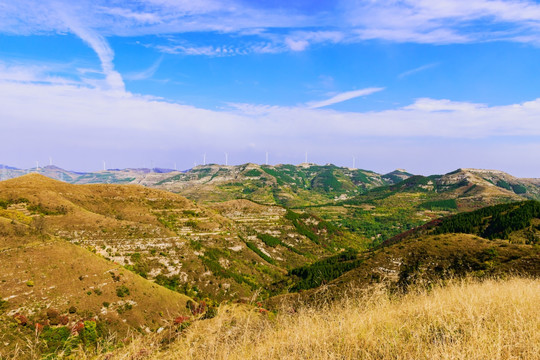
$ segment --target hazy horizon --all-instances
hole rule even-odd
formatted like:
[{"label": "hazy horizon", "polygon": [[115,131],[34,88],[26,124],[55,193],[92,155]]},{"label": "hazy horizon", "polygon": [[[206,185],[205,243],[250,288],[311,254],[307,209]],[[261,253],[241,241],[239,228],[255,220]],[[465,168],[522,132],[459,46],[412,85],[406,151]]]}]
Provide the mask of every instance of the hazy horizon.
[{"label": "hazy horizon", "polygon": [[[186,172],[191,170],[196,167],[213,166],[241,166],[249,164],[253,164],[261,166],[274,166],[287,165],[300,166],[306,162],[300,162],[295,164],[289,163],[277,163],[273,164],[269,162],[268,164],[263,163],[251,162],[224,165],[224,163],[214,162],[208,162],[205,164],[193,164],[193,166],[188,168],[179,168],[175,163],[172,167],[164,166],[148,166],[114,167],[106,166],[106,169],[101,168],[85,170],[81,169],[75,169],[65,168],[53,163],[52,165],[49,163],[45,164],[36,164],[32,167],[28,167],[24,168],[0,163],[0,171],[9,167],[17,168],[16,170],[26,171],[29,173],[36,171],[37,165],[39,165],[39,169],[42,170],[51,166],[71,172],[86,173],[90,173],[103,171],[142,170],[160,170]],[[389,170],[385,170],[379,171],[372,169],[349,165],[342,165],[331,163],[324,163],[324,164],[308,161],[309,164],[317,166],[324,166],[331,165],[345,168],[369,171],[373,171],[382,175],[390,173],[394,171],[403,171],[417,175],[429,176],[430,175],[443,175],[461,169],[469,169],[471,168],[461,167],[438,173],[415,173],[403,168],[397,168]],[[506,171],[499,169],[486,169],[474,168],[479,170]],[[531,178],[524,176],[520,178]],[[510,173],[508,174],[516,176]]]}]

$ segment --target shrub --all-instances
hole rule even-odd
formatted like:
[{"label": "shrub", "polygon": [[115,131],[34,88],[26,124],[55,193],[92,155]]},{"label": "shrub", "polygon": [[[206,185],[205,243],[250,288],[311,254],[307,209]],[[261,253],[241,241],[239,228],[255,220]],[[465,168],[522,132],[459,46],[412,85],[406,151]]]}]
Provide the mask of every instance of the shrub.
[{"label": "shrub", "polygon": [[47,310],[47,317],[51,325],[58,325],[60,321],[60,313],[56,310],[51,308]]},{"label": "shrub", "polygon": [[41,333],[41,337],[45,342],[47,346],[47,349],[49,353],[55,352],[60,349],[65,347],[68,340],[71,334],[70,330],[67,327],[63,326],[61,327],[45,327]]},{"label": "shrub", "polygon": [[253,243],[248,241],[249,242],[246,242],[247,247],[257,254],[260,257],[266,261],[271,264],[275,264],[275,261],[271,258],[265,254]]},{"label": "shrub", "polygon": [[248,171],[243,174],[247,177],[257,177],[261,175],[262,173],[262,172],[256,169],[252,169]]},{"label": "shrub", "polygon": [[67,325],[69,322],[69,317],[66,315],[64,315],[59,317],[59,324],[62,325]]},{"label": "shrub", "polygon": [[118,297],[124,297],[128,295],[130,295],[130,291],[124,284],[116,289],[116,293]]},{"label": "shrub", "polygon": [[28,324],[28,318],[25,316],[21,314],[18,313],[13,316],[13,317],[15,321],[16,321],[18,325],[25,326]]},{"label": "shrub", "polygon": [[97,341],[97,337],[96,322],[94,321],[84,321],[84,327],[80,333],[79,332],[79,336],[84,345],[87,347],[95,346]]},{"label": "shrub", "polygon": [[9,302],[0,298],[0,314],[4,313],[8,308],[9,304],[7,303]]},{"label": "shrub", "polygon": [[271,247],[276,247],[276,246],[281,244],[281,240],[271,235],[262,233],[261,234],[257,234],[257,237],[267,245]]}]

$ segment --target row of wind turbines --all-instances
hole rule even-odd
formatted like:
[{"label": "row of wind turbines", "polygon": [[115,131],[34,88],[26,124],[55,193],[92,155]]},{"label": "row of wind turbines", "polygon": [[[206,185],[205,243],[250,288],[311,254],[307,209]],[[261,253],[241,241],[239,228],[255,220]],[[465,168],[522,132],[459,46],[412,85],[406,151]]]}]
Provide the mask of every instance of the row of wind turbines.
[{"label": "row of wind turbines", "polygon": [[[224,154],[225,166],[229,166],[229,153],[225,152]],[[203,166],[207,165],[207,155],[205,152],[202,157],[202,164]],[[269,153],[268,150],[265,154],[265,165],[269,165]],[[354,155],[352,158],[352,169],[356,169],[356,159]],[[36,160],[36,165],[35,169],[36,173],[40,169],[39,160]],[[102,170],[107,171],[106,161],[103,159],[102,166],[103,164]],[[308,153],[306,150],[305,154],[304,163],[308,163]],[[53,161],[52,157],[49,157],[49,166],[53,166]],[[5,168],[3,165],[2,170],[2,178],[4,178]],[[174,164],[174,170],[178,171],[176,161]],[[153,161],[151,161],[151,169],[155,168],[154,167]],[[195,160],[194,166],[198,166],[198,164]]]}]

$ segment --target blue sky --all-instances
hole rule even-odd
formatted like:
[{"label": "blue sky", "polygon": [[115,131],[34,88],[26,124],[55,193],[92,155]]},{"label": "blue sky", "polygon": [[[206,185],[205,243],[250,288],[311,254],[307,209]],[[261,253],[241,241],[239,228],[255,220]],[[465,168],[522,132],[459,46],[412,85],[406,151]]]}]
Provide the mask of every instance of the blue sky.
[{"label": "blue sky", "polygon": [[533,1],[467,0],[293,1],[142,0],[132,1],[0,0],[0,115],[3,136],[0,145],[0,162],[24,168],[47,163],[50,156],[61,167],[77,170],[98,170],[105,159],[109,167],[177,167],[184,170],[202,162],[204,153],[208,162],[223,163],[228,152],[230,163],[263,162],[268,151],[271,163],[301,163],[307,150],[310,162],[350,166],[355,156],[357,166],[385,173],[399,167],[419,174],[444,173],[460,167],[496,168],[523,177],[539,177],[540,129],[540,3]]}]

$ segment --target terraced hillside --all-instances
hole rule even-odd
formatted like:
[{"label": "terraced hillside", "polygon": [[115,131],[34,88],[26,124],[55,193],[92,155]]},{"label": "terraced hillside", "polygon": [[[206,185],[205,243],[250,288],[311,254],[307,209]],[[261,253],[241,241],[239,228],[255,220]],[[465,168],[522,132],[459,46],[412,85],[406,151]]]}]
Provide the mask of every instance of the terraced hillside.
[{"label": "terraced hillside", "polygon": [[[37,174],[32,174],[0,183],[0,213],[6,222],[14,221],[17,226],[31,226],[40,234],[49,234],[85,248],[148,279],[172,289],[198,298],[209,297],[216,299],[248,297],[267,285],[283,279],[290,268],[309,263],[347,247],[363,247],[362,241],[350,233],[341,232],[323,221],[306,213],[295,213],[276,206],[263,206],[244,200],[214,205],[215,209],[202,207],[183,197],[172,193],[133,185],[73,185],[53,180]],[[8,239],[5,248],[17,246],[20,239]]]},{"label": "terraced hillside", "polygon": [[[0,358],[36,358],[38,354],[59,353],[69,354],[80,346],[90,349],[106,344],[110,335],[124,336],[129,331],[155,331],[171,322],[175,317],[187,315],[189,311],[186,307],[189,297],[172,291],[146,280],[115,263],[106,260],[88,250],[57,238],[47,231],[47,217],[60,215],[43,215],[36,212],[28,198],[10,198],[2,182],[0,211]],[[65,342],[71,337],[70,343]]]}]

